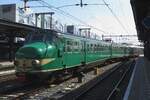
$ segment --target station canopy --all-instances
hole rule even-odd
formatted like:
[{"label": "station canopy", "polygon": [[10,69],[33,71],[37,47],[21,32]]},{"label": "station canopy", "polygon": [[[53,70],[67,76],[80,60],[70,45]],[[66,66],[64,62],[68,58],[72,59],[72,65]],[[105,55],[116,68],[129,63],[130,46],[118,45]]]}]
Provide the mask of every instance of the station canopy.
[{"label": "station canopy", "polygon": [[131,4],[133,11],[135,21],[137,32],[137,33],[139,40],[143,41],[147,41],[150,37],[150,33],[149,35],[150,29],[150,0],[131,0]]},{"label": "station canopy", "polygon": [[26,36],[26,34],[36,32],[51,31],[49,30],[43,29],[33,26],[23,24],[10,21],[2,19],[0,19],[0,35],[5,34],[8,36],[12,36],[10,35],[17,37],[19,36],[22,37]]}]

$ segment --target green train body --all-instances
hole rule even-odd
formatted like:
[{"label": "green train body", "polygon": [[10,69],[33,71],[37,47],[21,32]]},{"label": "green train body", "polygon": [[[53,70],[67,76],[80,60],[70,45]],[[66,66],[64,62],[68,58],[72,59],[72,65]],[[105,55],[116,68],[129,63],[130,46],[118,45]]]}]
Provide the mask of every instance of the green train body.
[{"label": "green train body", "polygon": [[55,71],[73,68],[80,65],[87,64],[98,61],[118,57],[128,56],[132,54],[133,49],[125,46],[117,45],[119,44],[108,43],[103,41],[87,38],[71,35],[64,34],[51,30],[50,32],[40,33],[35,33],[29,34],[27,38],[26,37],[26,42],[23,47],[20,48],[17,52],[15,56],[15,63],[16,73],[18,76],[22,74],[35,74],[46,73],[50,73]]}]

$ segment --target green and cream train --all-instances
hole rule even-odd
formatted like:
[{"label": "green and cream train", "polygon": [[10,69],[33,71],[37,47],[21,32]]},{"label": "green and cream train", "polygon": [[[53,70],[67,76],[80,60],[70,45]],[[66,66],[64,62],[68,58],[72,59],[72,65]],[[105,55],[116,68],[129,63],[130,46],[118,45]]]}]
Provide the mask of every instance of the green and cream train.
[{"label": "green and cream train", "polygon": [[79,68],[83,65],[89,64],[98,61],[103,61],[107,59],[126,56],[133,55],[134,53],[134,48],[131,48],[126,46],[122,46],[118,44],[115,44],[89,38],[67,34],[62,33],[52,30],[47,30],[46,32],[30,33],[28,35],[25,42],[23,47],[20,48],[17,52],[15,56],[15,63],[14,61],[17,76],[23,76],[30,77],[34,76],[38,77],[50,75],[56,75],[57,73],[72,69],[74,70],[75,69]]}]

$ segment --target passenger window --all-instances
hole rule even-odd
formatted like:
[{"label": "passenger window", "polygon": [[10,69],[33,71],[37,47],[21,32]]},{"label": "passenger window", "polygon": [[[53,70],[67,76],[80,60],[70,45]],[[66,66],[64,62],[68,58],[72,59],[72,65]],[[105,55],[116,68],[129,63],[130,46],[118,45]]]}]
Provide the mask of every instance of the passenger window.
[{"label": "passenger window", "polygon": [[93,44],[91,44],[91,48],[90,46],[91,49],[91,52],[93,52]]},{"label": "passenger window", "polygon": [[67,46],[67,52],[71,52],[71,47],[69,46]]},{"label": "passenger window", "polygon": [[67,41],[67,46],[66,44],[67,52],[71,52],[72,50],[71,51],[72,47],[72,42],[71,41]]},{"label": "passenger window", "polygon": [[67,45],[72,45],[72,42],[71,41],[67,41]]},{"label": "passenger window", "polygon": [[87,44],[87,51],[89,51],[89,44]]},{"label": "passenger window", "polygon": [[77,52],[78,50],[78,42],[74,42],[73,48],[74,50],[73,51]]},{"label": "passenger window", "polygon": [[94,46],[94,51],[96,51],[96,43]]},{"label": "passenger window", "polygon": [[55,38],[51,35],[46,35],[46,41],[50,43],[51,43],[51,42],[56,40],[56,38],[54,39]]}]

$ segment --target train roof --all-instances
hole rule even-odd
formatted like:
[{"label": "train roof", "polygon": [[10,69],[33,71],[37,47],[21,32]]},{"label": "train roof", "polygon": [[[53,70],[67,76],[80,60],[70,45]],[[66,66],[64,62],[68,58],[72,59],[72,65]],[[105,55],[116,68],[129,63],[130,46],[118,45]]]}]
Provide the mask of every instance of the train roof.
[{"label": "train roof", "polygon": [[89,38],[81,36],[70,34],[69,34],[58,32],[58,36],[59,35],[67,38],[74,39],[82,40],[80,39],[84,40],[88,40],[89,42],[94,44],[95,43],[100,43],[102,45],[108,45],[106,46],[111,45],[114,47],[123,47],[128,48],[129,46],[130,45],[116,43],[107,42],[105,41],[92,38]]},{"label": "train roof", "polygon": [[106,45],[110,45],[111,43],[100,40],[92,38],[83,37],[83,36],[74,35],[70,34],[60,33],[59,35],[67,38],[74,39],[82,40],[86,40],[93,43],[100,43]]},{"label": "train roof", "polygon": [[145,48],[141,46],[131,45],[128,47],[135,48],[139,48],[143,49]]}]

